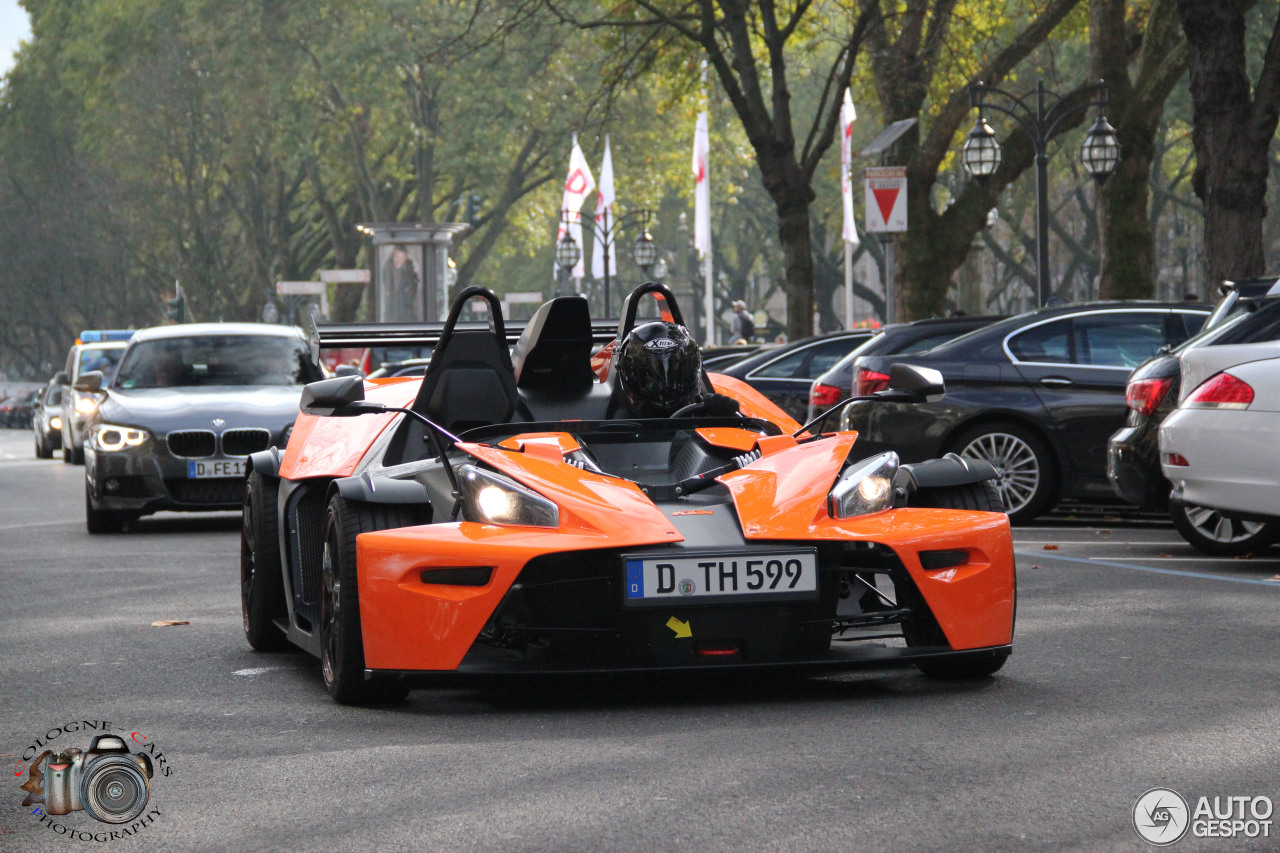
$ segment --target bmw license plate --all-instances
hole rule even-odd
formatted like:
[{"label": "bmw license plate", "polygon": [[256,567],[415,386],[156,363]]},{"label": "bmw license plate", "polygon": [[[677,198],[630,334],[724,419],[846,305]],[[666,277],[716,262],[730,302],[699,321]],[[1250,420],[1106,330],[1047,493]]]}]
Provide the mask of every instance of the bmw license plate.
[{"label": "bmw license plate", "polygon": [[193,460],[188,462],[188,479],[194,479],[243,477],[245,473],[245,459],[225,459],[223,460]]},{"label": "bmw license plate", "polygon": [[675,556],[626,555],[623,559],[625,570],[625,603],[629,606],[666,606],[684,604],[779,601],[816,598],[818,593],[816,551],[777,551],[767,552],[724,554],[711,553]]}]

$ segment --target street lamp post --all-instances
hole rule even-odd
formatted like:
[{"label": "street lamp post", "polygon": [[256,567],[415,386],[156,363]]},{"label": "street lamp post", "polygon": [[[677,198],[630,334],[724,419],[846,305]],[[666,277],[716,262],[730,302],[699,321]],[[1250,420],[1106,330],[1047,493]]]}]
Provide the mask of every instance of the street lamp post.
[{"label": "street lamp post", "polygon": [[[1082,164],[1100,185],[1113,172],[1120,157],[1120,147],[1112,128],[1100,111],[1109,103],[1111,85],[1103,82],[1084,87],[1074,94],[1087,96],[1087,100],[1067,99],[1046,90],[1042,79],[1036,86],[1034,103],[1027,103],[1032,93],[1020,97],[1001,89],[978,82],[968,87],[972,107],[978,108],[978,118],[969,133],[962,151],[962,160],[967,171],[980,183],[994,174],[1001,161],[1001,149],[994,132],[985,119],[984,110],[989,109],[1006,114],[1018,122],[1034,143],[1036,154],[1037,215],[1036,220],[1037,268],[1037,297],[1039,306],[1044,306],[1050,297],[1048,238],[1048,143],[1059,125],[1064,121],[1091,107],[1099,107],[1099,113],[1081,148]],[[1003,99],[1003,103],[990,101],[993,96]]]},{"label": "street lamp post", "polygon": [[568,226],[569,222],[568,216],[564,217],[565,225],[563,237],[557,242],[555,252],[556,262],[561,272],[559,290],[559,295],[568,295],[568,283],[571,271],[582,257],[582,250]]},{"label": "street lamp post", "polygon": [[592,232],[597,241],[598,250],[605,253],[603,285],[604,289],[604,312],[606,317],[612,316],[611,301],[611,274],[608,260],[610,247],[615,245],[621,232],[639,223],[640,233],[633,246],[632,251],[633,260],[645,272],[646,278],[657,257],[658,249],[647,229],[652,212],[646,208],[629,213],[610,221],[608,213],[604,215],[602,224],[592,223]]}]

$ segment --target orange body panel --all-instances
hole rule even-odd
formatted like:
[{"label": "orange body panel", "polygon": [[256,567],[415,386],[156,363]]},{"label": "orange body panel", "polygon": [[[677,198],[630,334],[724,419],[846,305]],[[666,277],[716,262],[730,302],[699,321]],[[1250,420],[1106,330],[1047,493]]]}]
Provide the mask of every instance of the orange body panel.
[{"label": "orange body panel", "polygon": [[549,433],[528,433],[506,439],[499,443],[500,447],[534,454],[551,461],[561,461],[564,455],[580,449],[580,445],[571,434],[562,432]]},{"label": "orange body panel", "polygon": [[[747,540],[831,540],[875,542],[893,548],[913,578],[952,646],[957,649],[979,648],[1011,643],[1014,606],[1014,567],[1011,532],[1004,514],[906,507],[842,520],[829,517],[825,501],[856,434],[847,432],[769,455],[742,469],[719,478],[730,489]],[[920,564],[919,550],[969,550],[967,563],[944,571],[927,572]]]},{"label": "orange body panel", "polygon": [[[315,417],[300,413],[281,464],[280,477],[287,479],[304,479],[314,477],[342,477],[350,475],[371,444],[396,417],[396,413],[350,417]],[[404,408],[409,406],[417,393],[421,379],[392,383],[366,383],[366,399],[386,405]]]},{"label": "orange body panel", "polygon": [[749,430],[730,427],[717,427],[715,428],[700,428],[696,430],[697,435],[710,445],[717,447],[745,452],[753,450],[758,442],[763,438],[759,433]]},{"label": "orange body panel", "polygon": [[721,374],[709,373],[715,392],[736,398],[740,404],[740,410],[744,416],[771,421],[779,426],[784,432],[793,433],[799,430],[802,425],[797,422],[769,399],[741,380]]}]

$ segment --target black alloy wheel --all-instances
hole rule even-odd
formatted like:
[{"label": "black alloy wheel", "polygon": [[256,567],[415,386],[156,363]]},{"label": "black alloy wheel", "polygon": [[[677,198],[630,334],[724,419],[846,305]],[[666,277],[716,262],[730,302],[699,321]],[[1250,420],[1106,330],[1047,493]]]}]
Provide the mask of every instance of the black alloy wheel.
[{"label": "black alloy wheel", "polygon": [[246,640],[253,649],[260,652],[279,651],[289,646],[286,636],[275,623],[276,618],[287,616],[286,612],[279,544],[277,510],[278,480],[267,478],[257,471],[252,471],[246,481],[242,525],[240,570],[242,617]]},{"label": "black alloy wheel", "polygon": [[340,495],[333,495],[326,513],[321,571],[322,582],[320,627],[321,667],[325,685],[333,699],[342,704],[361,705],[401,701],[407,694],[409,689],[399,682],[367,681],[364,676],[365,667],[357,585],[355,539],[360,533],[406,526],[415,523],[405,508],[392,505],[383,506],[345,501]]}]

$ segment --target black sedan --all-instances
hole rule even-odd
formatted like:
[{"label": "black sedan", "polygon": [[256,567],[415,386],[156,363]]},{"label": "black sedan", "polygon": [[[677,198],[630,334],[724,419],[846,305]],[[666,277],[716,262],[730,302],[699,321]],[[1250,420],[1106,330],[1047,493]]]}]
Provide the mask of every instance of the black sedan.
[{"label": "black sedan", "polygon": [[52,457],[54,452],[61,448],[62,426],[62,397],[64,386],[52,379],[36,400],[31,420],[34,434],[35,454],[38,458],[47,459]]},{"label": "black sedan", "polygon": [[1168,508],[1173,522],[1186,540],[1205,553],[1224,555],[1245,554],[1274,541],[1280,532],[1276,523],[1231,518],[1211,509],[1168,500],[1171,487],[1161,471],[1158,438],[1160,424],[1177,407],[1180,396],[1180,354],[1193,347],[1254,343],[1280,339],[1280,284],[1275,293],[1242,298],[1239,291],[1232,289],[1210,319],[1211,326],[1176,350],[1154,356],[1132,372],[1126,388],[1127,419],[1124,426],[1113,435],[1108,444],[1107,473],[1115,492],[1127,501],[1147,509]]},{"label": "black sedan", "polygon": [[[999,474],[998,486],[1012,520],[1025,522],[1052,508],[1060,497],[1114,498],[1106,476],[1107,441],[1125,418],[1125,383],[1132,368],[1167,345],[1176,346],[1197,333],[1211,310],[1208,305],[1153,302],[1098,302],[1042,309],[993,324],[906,360],[910,363],[941,370],[948,391],[941,402],[915,406],[850,404],[842,415],[842,427],[859,431],[860,452],[867,455],[894,449],[908,463],[952,452],[993,463]],[[887,387],[890,366],[902,357],[868,356],[855,361],[856,392],[866,394]]]},{"label": "black sedan", "polygon": [[75,387],[86,393],[107,392],[87,424],[84,448],[86,479],[86,524],[90,533],[117,532],[130,520],[158,510],[200,511],[237,510],[242,506],[246,460],[250,453],[286,445],[304,384],[324,378],[305,337],[298,328],[260,324],[217,323],[168,326],[139,331],[130,341],[112,381],[104,385],[102,372],[82,374]]},{"label": "black sedan", "polygon": [[874,335],[873,330],[859,329],[809,337],[793,343],[771,348],[764,348],[752,355],[723,369],[710,368],[715,372],[742,380],[767,397],[798,421],[803,421],[808,411],[809,395],[813,380]]},{"label": "black sedan", "polygon": [[903,354],[922,352],[1001,319],[1004,315],[966,315],[954,317],[925,319],[907,323],[889,325],[880,330],[816,379],[811,386],[807,419],[811,420],[827,409],[853,394],[854,361],[861,355],[880,355]]}]

